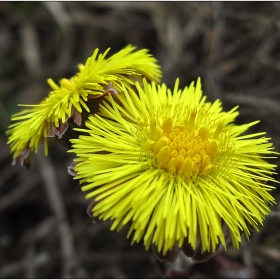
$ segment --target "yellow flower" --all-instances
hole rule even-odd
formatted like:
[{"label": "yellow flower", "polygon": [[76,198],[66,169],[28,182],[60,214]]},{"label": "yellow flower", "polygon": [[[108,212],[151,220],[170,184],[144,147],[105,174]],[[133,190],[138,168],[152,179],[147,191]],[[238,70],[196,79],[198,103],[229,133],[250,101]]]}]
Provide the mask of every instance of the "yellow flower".
[{"label": "yellow flower", "polygon": [[272,177],[276,165],[268,163],[265,159],[272,158],[274,154],[272,145],[263,133],[242,134],[259,121],[235,126],[234,121],[238,114],[237,107],[228,112],[223,112],[220,101],[206,102],[206,97],[202,95],[200,79],[198,79],[196,87],[192,84],[183,90],[179,90],[179,80],[176,81],[173,93],[164,85],[148,84],[144,79],[144,89],[136,82],[137,93],[130,89],[124,89],[124,94],[114,99],[109,95],[101,106],[98,115],[90,116],[85,129],[76,129],[87,134],[71,141],[73,145],[72,151],[77,155],[74,169],[84,191],[89,191],[85,198],[94,198],[92,205],[92,215],[99,220],[114,220],[111,229],[121,229],[130,222],[128,237],[132,235],[132,243],[143,241],[147,250],[152,244],[164,255],[175,246],[179,248],[189,245],[195,250],[199,239],[202,252],[214,252],[220,244],[226,246],[223,224],[227,226],[234,247],[239,248],[243,231],[249,239],[249,226],[258,231],[257,225],[263,223],[266,214],[270,211],[268,205],[275,202],[269,191],[274,188],[268,182],[276,182]]},{"label": "yellow flower", "polygon": [[122,91],[122,87],[127,88],[134,85],[134,81],[144,77],[151,81],[159,82],[161,75],[160,69],[155,58],[150,55],[146,49],[135,51],[135,47],[129,45],[125,48],[107,59],[105,57],[110,49],[108,49],[102,54],[98,54],[99,49],[96,49],[91,57],[87,59],[86,64],[77,66],[80,71],[73,77],[69,79],[62,79],[59,86],[54,83],[52,79],[47,80],[53,91],[38,105],[21,105],[31,107],[31,108],[16,114],[12,117],[12,121],[18,121],[10,126],[7,132],[9,136],[8,144],[11,146],[11,150],[14,154],[14,163],[20,161],[28,164],[30,152],[33,151],[37,152],[40,141],[44,138],[45,153],[48,154],[47,137],[62,136],[68,128],[68,119],[72,117],[77,126],[82,124],[82,111],[94,113],[99,102],[91,102],[92,99],[110,94],[114,95]]}]

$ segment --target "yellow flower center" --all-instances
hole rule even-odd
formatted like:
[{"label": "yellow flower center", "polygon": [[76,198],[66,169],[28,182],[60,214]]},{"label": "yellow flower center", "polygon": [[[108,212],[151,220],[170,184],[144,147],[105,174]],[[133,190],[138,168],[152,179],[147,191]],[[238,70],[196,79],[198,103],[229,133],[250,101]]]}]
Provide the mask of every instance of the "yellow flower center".
[{"label": "yellow flower center", "polygon": [[207,173],[213,166],[213,161],[217,153],[217,140],[215,139],[220,133],[223,127],[219,125],[211,138],[207,128],[202,126],[197,129],[192,128],[191,121],[192,114],[187,127],[181,123],[173,127],[172,119],[168,118],[163,122],[162,127],[161,134],[153,144],[152,149],[155,155],[159,167],[172,174],[179,174],[184,177],[192,178],[198,175]]}]

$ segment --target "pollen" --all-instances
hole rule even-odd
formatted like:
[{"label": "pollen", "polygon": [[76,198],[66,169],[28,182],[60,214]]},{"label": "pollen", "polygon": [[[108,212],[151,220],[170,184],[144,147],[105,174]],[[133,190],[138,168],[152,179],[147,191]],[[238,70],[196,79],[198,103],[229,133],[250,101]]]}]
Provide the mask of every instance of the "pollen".
[{"label": "pollen", "polygon": [[218,142],[217,137],[223,128],[219,123],[211,138],[209,131],[206,127],[193,128],[195,114],[193,112],[190,116],[190,121],[187,126],[181,124],[179,125],[173,125],[173,122],[171,118],[165,119],[162,124],[162,135],[153,143],[152,150],[155,156],[157,165],[168,173],[173,174],[178,174],[185,178],[195,178],[199,175],[207,174],[213,166],[218,150]]}]

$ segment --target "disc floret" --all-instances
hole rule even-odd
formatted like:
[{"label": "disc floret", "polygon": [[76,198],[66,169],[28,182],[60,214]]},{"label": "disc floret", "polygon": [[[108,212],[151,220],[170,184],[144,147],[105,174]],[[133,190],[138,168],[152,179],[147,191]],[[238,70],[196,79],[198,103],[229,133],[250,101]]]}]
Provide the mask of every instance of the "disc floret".
[{"label": "disc floret", "polygon": [[[169,117],[163,121],[161,128],[162,134],[151,144],[151,149],[154,153],[157,165],[167,172],[173,174],[179,174],[181,177],[193,179],[200,175],[204,175],[209,173],[213,166],[214,161],[218,151],[218,140],[213,137],[218,137],[217,133],[210,136],[209,130],[206,127],[202,126],[196,129],[189,125],[181,124],[173,124],[172,118]],[[190,115],[190,120],[196,113],[192,112]]]}]

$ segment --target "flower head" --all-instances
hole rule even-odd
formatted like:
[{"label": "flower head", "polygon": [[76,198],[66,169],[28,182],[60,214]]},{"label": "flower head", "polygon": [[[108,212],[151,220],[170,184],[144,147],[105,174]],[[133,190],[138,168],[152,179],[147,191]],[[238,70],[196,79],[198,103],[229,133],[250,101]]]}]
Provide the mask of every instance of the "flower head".
[{"label": "flower head", "polygon": [[96,49],[91,57],[87,59],[86,64],[78,66],[79,72],[73,77],[69,79],[61,79],[59,85],[55,84],[52,79],[47,80],[53,90],[49,94],[39,105],[23,105],[31,108],[16,114],[12,117],[12,121],[18,121],[10,126],[7,132],[9,136],[8,144],[11,144],[11,150],[14,154],[14,163],[18,161],[24,162],[28,162],[30,152],[33,151],[37,152],[40,141],[44,138],[45,153],[48,153],[47,137],[61,136],[67,131],[69,124],[67,119],[71,118],[77,126],[82,124],[82,113],[90,112],[94,113],[99,101],[92,101],[92,100],[109,94],[114,95],[122,91],[123,88],[128,88],[134,85],[134,81],[144,77],[151,81],[159,82],[161,75],[160,69],[155,58],[148,54],[146,49],[135,51],[135,47],[129,45],[125,48],[107,59],[105,57],[110,49],[108,49],[102,54],[97,55],[100,50]]},{"label": "flower head", "polygon": [[220,244],[226,247],[224,225],[226,225],[234,247],[239,248],[242,231],[249,237],[249,226],[258,231],[257,225],[262,223],[269,210],[268,204],[275,203],[269,191],[274,188],[268,184],[273,181],[274,165],[264,160],[274,156],[273,148],[268,138],[264,137],[264,133],[242,134],[258,122],[235,126],[234,121],[238,114],[237,107],[228,112],[223,112],[220,101],[206,102],[206,97],[202,95],[200,78],[196,85],[192,84],[183,90],[179,90],[179,80],[176,81],[173,92],[164,85],[149,84],[144,80],[144,89],[136,82],[136,92],[130,89],[124,89],[124,95],[118,95],[116,101],[109,95],[101,106],[98,115],[90,116],[85,129],[76,129],[89,135],[82,135],[77,139],[71,140],[76,157],[74,169],[84,191],[89,191],[85,198],[94,198],[92,205],[92,216],[99,220],[114,220],[111,229],[121,229],[130,222],[128,237],[132,235],[132,243],[143,241],[147,250],[152,244],[163,255],[174,251],[174,247],[196,249],[198,242],[202,252],[214,252]]}]

